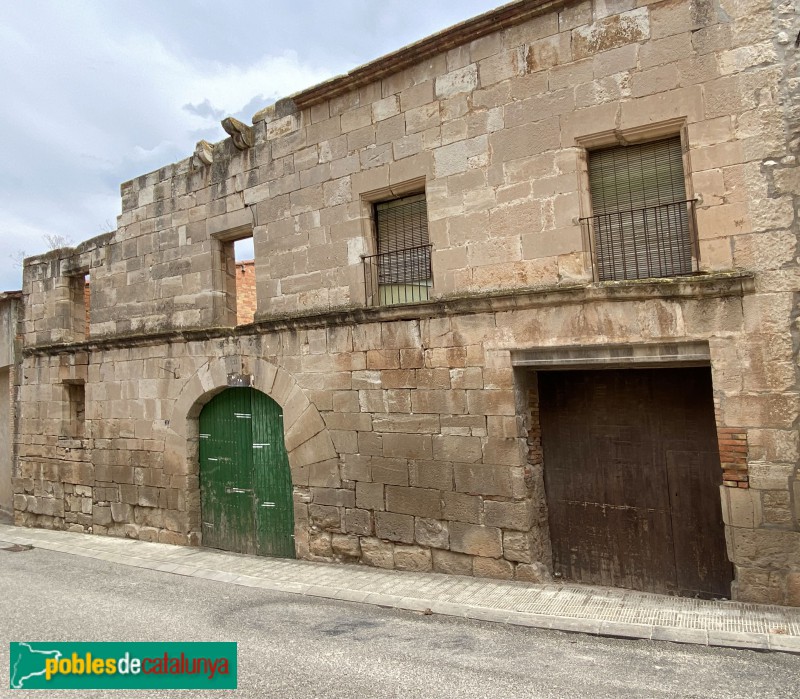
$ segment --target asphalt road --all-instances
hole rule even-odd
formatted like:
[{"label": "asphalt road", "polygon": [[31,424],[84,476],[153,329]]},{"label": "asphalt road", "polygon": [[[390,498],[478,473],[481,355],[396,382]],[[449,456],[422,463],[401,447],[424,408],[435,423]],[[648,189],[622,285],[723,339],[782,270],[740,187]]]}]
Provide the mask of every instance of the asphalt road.
[{"label": "asphalt road", "polygon": [[[237,641],[239,645],[239,689],[217,694],[250,699],[421,697],[496,697],[506,699],[552,697],[700,697],[704,699],[742,697],[798,697],[800,693],[800,657],[783,654],[600,638],[411,613],[253,589],[139,569],[37,549],[21,553],[0,552],[0,697],[44,699],[41,691],[9,690],[9,641]],[[173,699],[213,696],[210,692],[176,691],[147,692],[94,690],[90,699],[149,697]],[[47,692],[47,699],[78,696],[79,692]]]}]

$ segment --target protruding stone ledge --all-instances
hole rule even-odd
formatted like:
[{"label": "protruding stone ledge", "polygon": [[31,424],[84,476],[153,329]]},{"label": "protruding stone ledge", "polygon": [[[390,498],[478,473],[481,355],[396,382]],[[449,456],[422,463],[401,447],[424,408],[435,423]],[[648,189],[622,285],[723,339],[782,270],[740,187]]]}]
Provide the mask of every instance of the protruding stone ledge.
[{"label": "protruding stone ledge", "polygon": [[628,302],[655,299],[705,299],[743,296],[755,292],[754,274],[746,272],[732,272],[673,278],[561,285],[457,296],[401,306],[379,307],[349,307],[322,312],[262,318],[251,324],[234,328],[197,328],[146,334],[115,335],[79,343],[59,343],[29,346],[22,351],[25,356],[58,354],[82,349],[97,350],[248,336],[286,330],[298,330],[324,327],[486,313],[504,312],[534,308],[622,301]]},{"label": "protruding stone ledge", "polygon": [[195,160],[202,165],[207,166],[212,164],[214,159],[213,150],[213,145],[207,141],[201,140],[197,142],[194,153]]},{"label": "protruding stone ledge", "polygon": [[255,143],[255,136],[253,127],[249,126],[238,120],[232,117],[228,117],[222,120],[221,124],[223,128],[232,138],[235,147],[239,150],[246,150],[252,147]]}]

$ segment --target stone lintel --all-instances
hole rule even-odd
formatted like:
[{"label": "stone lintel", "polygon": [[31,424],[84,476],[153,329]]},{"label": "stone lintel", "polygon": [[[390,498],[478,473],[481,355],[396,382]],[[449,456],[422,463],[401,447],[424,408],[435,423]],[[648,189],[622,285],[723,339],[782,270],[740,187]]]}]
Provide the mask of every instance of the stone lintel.
[{"label": "stone lintel", "polygon": [[588,346],[564,346],[515,351],[511,351],[511,362],[513,366],[537,369],[552,369],[621,368],[630,368],[634,366],[644,368],[668,365],[693,366],[710,366],[710,350],[707,342],[703,341],[688,342],[646,343]]}]

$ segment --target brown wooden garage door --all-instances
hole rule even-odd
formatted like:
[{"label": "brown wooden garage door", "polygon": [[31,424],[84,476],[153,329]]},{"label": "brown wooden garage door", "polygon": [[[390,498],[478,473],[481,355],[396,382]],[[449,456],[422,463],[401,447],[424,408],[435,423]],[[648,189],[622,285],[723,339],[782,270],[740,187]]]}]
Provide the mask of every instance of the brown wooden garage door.
[{"label": "brown wooden garage door", "polygon": [[733,566],[727,560],[719,494],[721,475],[713,407],[710,368],[618,370],[543,372],[539,374],[540,410],[546,487],[555,571],[565,579],[662,593],[708,597],[729,597]]}]

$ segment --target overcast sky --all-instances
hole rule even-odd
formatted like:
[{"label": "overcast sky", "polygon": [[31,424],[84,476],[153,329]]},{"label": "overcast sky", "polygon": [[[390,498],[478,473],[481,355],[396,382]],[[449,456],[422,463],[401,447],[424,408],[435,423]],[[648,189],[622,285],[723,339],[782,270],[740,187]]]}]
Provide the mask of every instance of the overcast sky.
[{"label": "overcast sky", "polygon": [[0,160],[0,291],[20,288],[21,271],[13,259],[21,250],[30,256],[47,250],[43,235],[61,235],[76,243],[114,228],[120,210],[119,185],[124,181],[190,155],[199,138],[216,141],[226,137],[219,120],[231,114],[249,123],[254,113],[271,102],[502,4],[502,0],[463,0],[453,3],[424,0],[258,0],[249,2],[194,0],[24,0],[0,0],[0,129],[3,145]]}]

